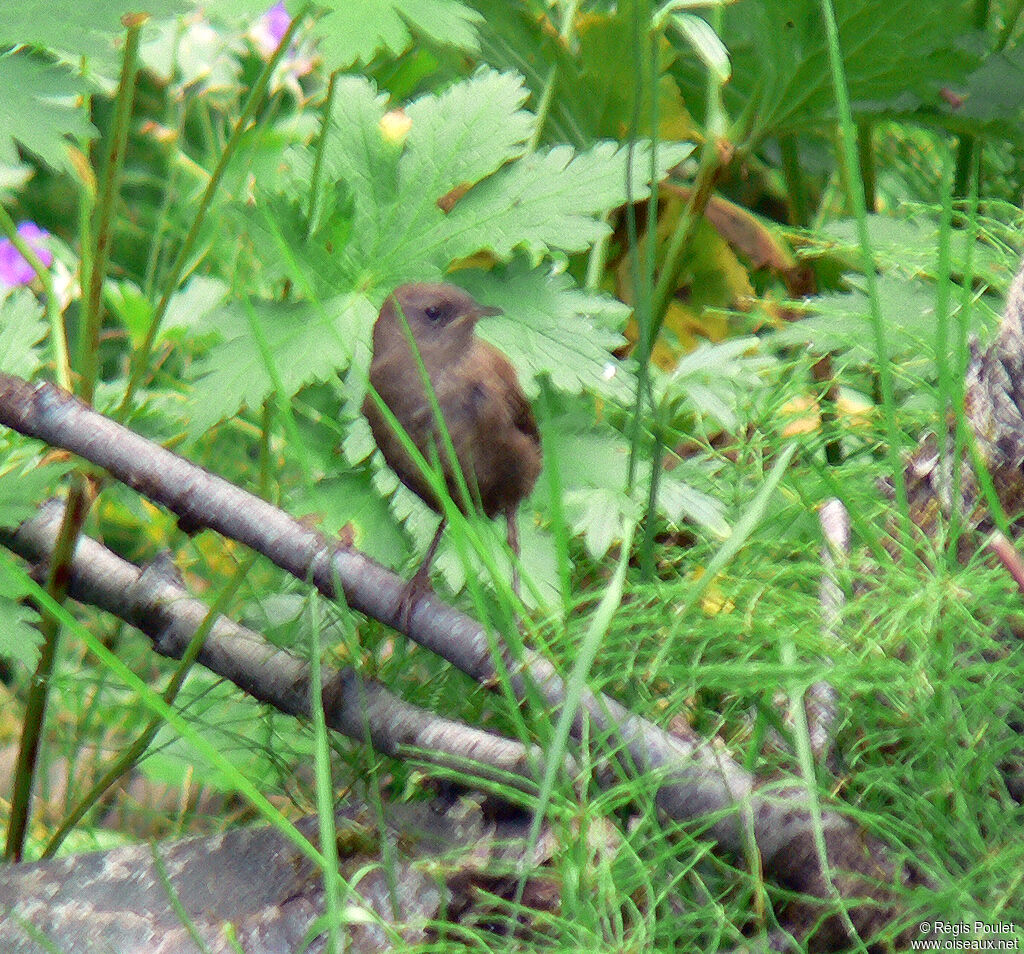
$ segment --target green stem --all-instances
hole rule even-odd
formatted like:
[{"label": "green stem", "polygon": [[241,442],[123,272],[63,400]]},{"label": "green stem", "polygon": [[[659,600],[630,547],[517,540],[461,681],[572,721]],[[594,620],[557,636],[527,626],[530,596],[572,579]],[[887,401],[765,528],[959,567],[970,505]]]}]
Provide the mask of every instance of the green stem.
[{"label": "green stem", "polygon": [[[979,151],[979,142],[972,134],[964,134],[959,137],[954,178],[953,193],[955,198],[965,198],[973,188],[969,177],[975,168],[980,179],[980,163],[974,163],[975,153]],[[994,52],[998,52],[1003,49],[1024,6],[1024,0],[1017,0],[1016,9],[1007,12],[1004,25],[995,45]],[[990,0],[975,0],[972,19],[972,25],[976,31],[984,31],[989,21],[990,7]]]},{"label": "green stem", "polygon": [[[15,770],[4,858],[17,863],[22,860],[30,810],[30,803],[53,671],[59,645],[61,625],[56,615],[45,607],[41,607],[42,618],[40,628],[43,638],[40,655],[27,698]],[[46,582],[46,592],[58,606],[65,600],[70,579],[70,564],[79,533],[88,511],[89,497],[84,477],[76,473],[55,544]]]},{"label": "green stem", "polygon": [[[557,59],[549,71],[538,104],[533,132],[527,146],[527,152],[531,153],[535,151],[538,145],[550,111],[554,91],[557,81],[558,68]],[[563,13],[559,33],[559,39],[563,46],[567,46],[571,38],[579,0],[568,0]]]},{"label": "green stem", "polygon": [[[1005,47],[1015,28],[1024,8],[1024,0],[1017,0],[1003,13],[1003,24],[994,47],[995,51],[1002,51]],[[986,10],[982,25],[987,21],[987,8]],[[976,8],[976,19],[980,14],[980,10]]]},{"label": "green stem", "polygon": [[655,573],[654,548],[657,529],[656,512],[662,469],[661,460],[664,449],[664,439],[660,406],[654,410],[656,417],[654,424],[653,446],[651,453],[651,474],[649,485],[644,531],[640,551],[640,560],[641,576],[643,580],[653,580]]},{"label": "green stem", "polygon": [[876,205],[876,182],[875,159],[873,144],[873,123],[867,119],[862,119],[857,121],[857,146],[862,176],[861,180],[866,208],[870,212],[874,212]]},{"label": "green stem", "polygon": [[[634,317],[639,333],[635,352],[636,370],[636,394],[630,431],[630,451],[627,474],[627,492],[631,492],[635,482],[645,409],[648,405],[651,388],[650,356],[654,338],[652,334],[653,314],[651,305],[654,285],[653,252],[650,247],[655,242],[656,228],[656,207],[654,207],[655,217],[647,216],[648,246],[642,263],[641,258],[635,204],[629,201],[626,211],[630,266],[634,287]],[[651,14],[650,0],[636,0],[633,11],[633,34],[634,68],[638,78],[635,91],[627,152],[627,182],[633,182],[636,143],[640,135],[645,84],[642,78],[650,76],[649,62],[652,56],[651,47],[655,39],[650,32]],[[656,197],[657,191],[652,182],[652,198]]]},{"label": "green stem", "polygon": [[275,51],[257,79],[238,120],[205,189],[192,223],[167,276],[164,289],[143,342],[134,358],[128,385],[118,410],[121,417],[129,410],[136,390],[142,382],[157,335],[173,294],[177,289],[186,265],[190,259],[215,194],[230,162],[264,97],[274,70],[289,47],[292,37],[308,11],[308,3],[293,19]]},{"label": "green stem", "polygon": [[787,193],[791,224],[801,227],[807,227],[810,216],[806,182],[800,163],[796,137],[791,132],[778,136],[782,162],[782,171],[787,184]]},{"label": "green stem", "polygon": [[695,186],[669,240],[655,290],[651,309],[653,322],[649,347],[651,351],[663,325],[667,310],[678,283],[686,255],[722,171],[722,165],[713,144],[706,143],[704,148]]},{"label": "green stem", "polygon": [[[41,857],[48,858],[54,855],[68,835],[103,794],[143,758],[157,733],[165,724],[165,719],[155,714],[139,735],[115,760],[80,799],[64,819],[45,847]],[[204,645],[207,637],[218,617],[222,615],[256,560],[256,554],[250,554],[240,563],[191,638],[187,647],[161,696],[166,704],[172,705]]]},{"label": "green stem", "polygon": [[324,155],[326,147],[339,71],[335,70],[331,73],[327,91],[324,101],[320,132],[317,138],[313,165],[310,182],[309,201],[307,215],[307,238],[311,237],[317,228],[322,205],[321,181]]},{"label": "green stem", "polygon": [[863,266],[876,354],[879,365],[879,375],[887,443],[887,452],[904,539],[909,542],[911,529],[908,499],[901,457],[900,434],[897,422],[892,366],[889,355],[877,284],[872,245],[867,223],[867,215],[863,189],[852,185],[861,181],[855,131],[839,40],[838,29],[831,0],[820,0],[820,6],[827,33],[829,57],[835,96],[839,112],[841,141],[840,168],[846,171],[846,179],[850,186],[846,192],[856,220],[858,241],[864,257]]},{"label": "green stem", "polygon": [[99,367],[99,340],[102,321],[102,290],[109,253],[111,237],[111,221],[127,142],[129,123],[134,102],[140,34],[143,25],[149,19],[148,14],[129,14],[124,19],[127,32],[121,72],[104,176],[102,181],[92,234],[94,242],[85,303],[79,365],[81,373],[80,397],[87,405],[93,402]]}]

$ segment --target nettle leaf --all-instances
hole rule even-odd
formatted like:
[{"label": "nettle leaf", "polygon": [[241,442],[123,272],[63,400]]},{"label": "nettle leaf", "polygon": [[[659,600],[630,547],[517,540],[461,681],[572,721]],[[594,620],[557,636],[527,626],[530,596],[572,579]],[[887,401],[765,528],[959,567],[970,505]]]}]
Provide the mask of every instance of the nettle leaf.
[{"label": "nettle leaf", "polygon": [[31,293],[25,290],[15,290],[0,298],[0,370],[22,377],[29,377],[40,367],[41,359],[37,345],[48,333],[48,323],[44,320],[42,307]]},{"label": "nettle leaf", "polygon": [[54,64],[24,52],[0,55],[0,164],[13,166],[18,160],[16,143],[20,143],[54,169],[72,172],[66,136],[83,142],[97,135],[84,110],[87,101],[85,83],[65,67]]},{"label": "nettle leaf", "polygon": [[377,310],[363,295],[354,293],[319,305],[304,303],[239,302],[230,304],[219,313],[222,340],[198,363],[198,376],[194,390],[195,403],[190,428],[193,434],[201,433],[222,419],[236,412],[242,404],[257,409],[275,388],[275,377],[285,395],[290,396],[306,384],[327,379],[350,362],[353,342],[366,339]]},{"label": "nettle leaf", "polygon": [[474,52],[479,49],[476,28],[483,20],[482,14],[457,0],[326,0],[321,4],[330,11],[316,25],[325,59],[336,67],[346,67],[356,63],[366,63],[379,52],[399,55],[411,42],[413,33],[422,35],[441,45]]},{"label": "nettle leaf", "polygon": [[546,374],[557,389],[575,393],[585,389],[622,398],[628,397],[631,377],[612,352],[624,342],[623,335],[608,328],[623,328],[631,309],[611,297],[577,288],[567,274],[546,273],[540,269],[531,269],[521,257],[506,268],[490,272],[458,271],[452,279],[467,289],[478,301],[504,309],[504,315],[485,318],[478,324],[478,334],[504,352],[516,368],[525,391],[532,398],[539,392],[538,377]]}]

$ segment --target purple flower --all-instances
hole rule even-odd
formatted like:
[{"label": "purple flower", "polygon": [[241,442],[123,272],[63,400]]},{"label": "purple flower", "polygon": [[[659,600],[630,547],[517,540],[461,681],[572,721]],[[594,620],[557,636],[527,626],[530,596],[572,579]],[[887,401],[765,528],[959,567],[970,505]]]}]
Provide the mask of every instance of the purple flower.
[{"label": "purple flower", "polygon": [[286,10],[284,2],[278,2],[267,10],[251,27],[249,34],[262,56],[266,59],[275,50],[291,24],[291,18]]},{"label": "purple flower", "polygon": [[291,18],[287,12],[283,0],[280,0],[264,14],[264,19],[269,34],[276,44],[280,42],[291,23]]},{"label": "purple flower", "polygon": [[[35,276],[35,272],[10,241],[5,238],[0,240],[0,286],[14,287],[28,285]],[[17,228],[18,235],[30,246],[45,266],[49,267],[53,261],[53,255],[43,242],[50,235],[34,223],[26,221],[19,224]]]}]

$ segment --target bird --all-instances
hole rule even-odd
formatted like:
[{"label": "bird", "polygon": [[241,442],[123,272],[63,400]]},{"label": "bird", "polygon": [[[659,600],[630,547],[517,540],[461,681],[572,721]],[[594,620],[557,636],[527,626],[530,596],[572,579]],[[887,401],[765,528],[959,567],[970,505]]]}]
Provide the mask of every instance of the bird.
[{"label": "bird", "polygon": [[[506,515],[508,543],[514,555],[519,556],[517,514],[519,504],[532,491],[541,470],[541,442],[535,418],[514,369],[504,353],[476,336],[476,323],[481,317],[503,314],[500,308],[481,306],[468,292],[451,283],[420,282],[400,285],[385,300],[374,325],[369,383],[425,460],[439,462],[449,496],[465,515],[480,509],[488,518]],[[380,451],[401,482],[442,517],[422,564],[400,597],[398,619],[407,624],[420,597],[429,589],[429,568],[445,527],[444,509],[433,487],[410,455],[370,391],[361,407]],[[420,361],[432,388],[455,455],[454,463],[438,425],[437,414],[425,390]],[[518,575],[513,567],[513,588],[518,594]],[[465,482],[457,478],[456,462]]]}]

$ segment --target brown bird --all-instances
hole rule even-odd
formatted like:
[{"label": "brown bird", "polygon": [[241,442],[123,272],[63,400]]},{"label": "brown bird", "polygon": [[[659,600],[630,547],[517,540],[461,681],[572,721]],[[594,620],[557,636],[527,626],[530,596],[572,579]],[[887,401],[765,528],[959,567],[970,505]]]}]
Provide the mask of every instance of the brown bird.
[{"label": "brown bird", "polygon": [[[399,286],[384,302],[374,327],[369,381],[426,461],[439,460],[449,495],[464,514],[480,508],[489,519],[505,513],[509,546],[518,557],[517,507],[521,500],[531,492],[541,468],[540,439],[535,419],[513,368],[503,353],[475,336],[476,321],[482,316],[501,314],[501,309],[480,306],[466,291],[447,283],[416,283]],[[369,393],[362,407],[379,448],[401,481],[437,512],[444,514],[440,501]],[[400,612],[406,621],[423,589],[429,589],[429,568],[446,522],[443,517],[422,565],[404,592]],[[430,381],[471,499],[466,500],[431,404],[424,389],[421,371],[409,343],[410,332]],[[513,570],[513,586],[519,582]]]}]

